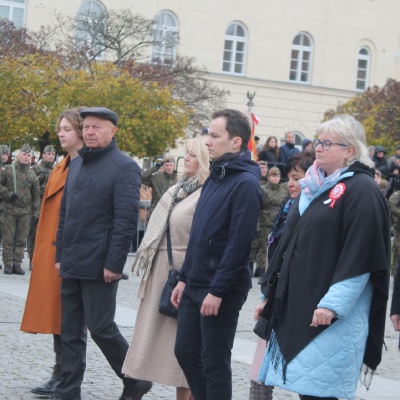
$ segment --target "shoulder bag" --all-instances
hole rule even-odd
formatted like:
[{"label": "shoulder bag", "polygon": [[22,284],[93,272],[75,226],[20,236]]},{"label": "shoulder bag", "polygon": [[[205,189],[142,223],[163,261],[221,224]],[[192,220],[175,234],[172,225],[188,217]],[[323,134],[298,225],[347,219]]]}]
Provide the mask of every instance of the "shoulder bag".
[{"label": "shoulder bag", "polygon": [[170,300],[173,291],[178,282],[179,272],[173,268],[172,251],[170,232],[169,224],[166,231],[167,237],[167,248],[168,260],[170,269],[169,271],[167,280],[165,284],[161,293],[160,301],[159,306],[159,312],[164,315],[174,318],[177,318],[178,314],[178,310],[173,305]]}]

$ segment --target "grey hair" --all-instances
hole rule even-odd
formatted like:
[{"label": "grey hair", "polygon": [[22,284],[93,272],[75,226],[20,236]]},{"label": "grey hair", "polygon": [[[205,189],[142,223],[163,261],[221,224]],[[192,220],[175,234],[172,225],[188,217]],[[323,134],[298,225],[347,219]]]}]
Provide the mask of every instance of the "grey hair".
[{"label": "grey hair", "polygon": [[318,125],[316,131],[316,135],[325,134],[329,133],[338,137],[347,145],[354,147],[354,155],[347,160],[346,165],[349,166],[356,161],[358,161],[370,167],[375,166],[368,154],[368,150],[366,144],[366,137],[363,125],[352,116],[346,114],[334,116],[332,119]]}]

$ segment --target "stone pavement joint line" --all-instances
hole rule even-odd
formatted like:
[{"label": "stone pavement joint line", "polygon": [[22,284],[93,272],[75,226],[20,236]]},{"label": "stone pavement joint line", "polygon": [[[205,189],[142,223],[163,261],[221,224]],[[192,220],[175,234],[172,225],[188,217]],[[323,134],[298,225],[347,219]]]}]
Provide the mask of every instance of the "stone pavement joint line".
[{"label": "stone pavement joint line", "polygon": [[[25,256],[24,268],[27,272],[25,276],[5,275],[0,269],[0,400],[32,400],[41,398],[29,392],[31,388],[47,380],[50,376],[54,358],[51,335],[35,335],[22,333],[19,329],[29,282],[30,274]],[[241,313],[232,357],[233,385],[233,400],[244,400],[249,398],[249,370],[257,340],[252,330],[254,325],[253,314],[254,306],[259,302],[259,286],[256,279],[253,279],[253,288],[250,293]],[[388,318],[385,339],[389,351],[384,351],[383,361],[373,379],[370,391],[366,391],[362,386],[358,388],[356,400],[398,400],[400,391],[399,375],[400,371],[400,354],[398,348],[398,334],[394,332]],[[122,384],[111,369],[101,353],[89,336],[88,344],[86,372],[82,388],[82,400],[107,400],[118,399],[122,391]],[[116,320],[123,334],[129,342],[132,335],[134,321],[139,302],[136,295],[140,281],[138,276],[131,276],[128,281],[121,281],[118,289]],[[143,399],[175,399],[175,388],[154,384],[150,392]],[[272,400],[298,400],[298,395],[276,387]],[[129,256],[124,272],[129,273],[134,257]]]}]

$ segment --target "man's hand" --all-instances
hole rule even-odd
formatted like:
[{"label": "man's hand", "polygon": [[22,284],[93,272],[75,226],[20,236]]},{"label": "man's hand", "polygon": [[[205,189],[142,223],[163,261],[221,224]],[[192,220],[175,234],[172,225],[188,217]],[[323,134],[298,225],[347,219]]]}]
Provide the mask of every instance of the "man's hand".
[{"label": "man's hand", "polygon": [[186,284],[185,282],[178,282],[172,293],[171,298],[170,300],[174,307],[178,309]]},{"label": "man's hand", "polygon": [[60,268],[60,263],[55,263],[55,269],[59,270]]},{"label": "man's hand", "polygon": [[395,331],[400,331],[400,315],[398,314],[394,314],[390,316],[390,320],[391,320]]},{"label": "man's hand", "polygon": [[318,327],[320,325],[330,325],[332,321],[336,314],[335,312],[329,309],[323,308],[319,308],[314,311],[312,322],[310,326],[314,327]]},{"label": "man's hand", "polygon": [[262,311],[267,303],[267,300],[264,301],[256,306],[254,312],[254,319],[257,320],[258,320]]},{"label": "man's hand", "polygon": [[222,301],[222,298],[217,297],[209,293],[205,298],[202,305],[200,312],[201,316],[207,316],[218,315],[218,311]]},{"label": "man's hand", "polygon": [[111,283],[112,281],[119,280],[122,278],[122,274],[118,274],[108,269],[104,268],[103,271],[103,276],[106,283]]}]

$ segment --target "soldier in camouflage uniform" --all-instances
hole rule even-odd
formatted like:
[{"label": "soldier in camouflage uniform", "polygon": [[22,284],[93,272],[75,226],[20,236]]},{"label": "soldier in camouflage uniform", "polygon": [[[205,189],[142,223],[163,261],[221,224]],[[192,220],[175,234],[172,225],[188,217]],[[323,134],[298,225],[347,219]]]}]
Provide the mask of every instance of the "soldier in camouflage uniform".
[{"label": "soldier in camouflage uniform", "polygon": [[392,256],[391,271],[393,276],[395,276],[397,271],[398,265],[400,261],[400,191],[395,191],[390,197],[388,202],[388,206],[390,214],[391,224],[393,231],[394,236],[392,243]]},{"label": "soldier in camouflage uniform", "polygon": [[[152,196],[151,205],[148,214],[148,218],[150,218],[152,212],[156,206],[158,202],[163,195],[169,188],[177,183],[177,174],[175,170],[175,162],[173,156],[165,156],[160,163],[156,164],[152,167],[143,172],[141,178],[143,184],[152,188]],[[162,167],[163,171],[161,172],[158,170]]]},{"label": "soldier in camouflage uniform", "polygon": [[281,176],[280,171],[277,167],[269,168],[268,175],[268,183],[261,186],[263,200],[259,215],[260,235],[260,243],[256,259],[259,280],[259,282],[265,271],[267,253],[268,243],[268,236],[271,231],[273,223],[283,201],[288,196],[287,183],[280,183]]},{"label": "soldier in camouflage uniform", "polygon": [[[260,244],[260,229],[259,222],[258,222],[255,234],[252,242],[251,249],[249,257],[249,261],[251,272],[253,273],[254,266],[254,262],[256,262],[256,258]],[[267,177],[268,170],[268,166],[267,162],[263,161],[258,161],[258,165],[260,166],[261,172],[260,186],[266,185],[268,182],[268,175]],[[257,271],[254,276],[258,276],[258,275]]]},{"label": "soldier in camouflage uniform", "polygon": [[[5,145],[0,145],[0,174],[4,167],[5,165],[9,164],[10,151],[8,147]],[[2,242],[1,225],[2,216],[1,207],[2,197],[0,193],[0,246]],[[0,269],[2,269],[2,264],[0,264]]]},{"label": "soldier in camouflage uniform", "polygon": [[[41,204],[49,176],[54,167],[55,153],[55,149],[52,145],[47,145],[44,149],[41,160],[37,164],[32,166],[31,169],[35,172],[37,176],[39,181],[40,191],[40,204]],[[37,221],[32,217],[30,229],[28,236],[28,254],[30,262],[29,263],[29,269],[32,270],[32,261],[35,243],[37,226]]]},{"label": "soldier in camouflage uniform", "polygon": [[37,219],[39,215],[40,199],[40,194],[39,183],[35,173],[30,170],[31,150],[28,145],[23,145],[17,160],[10,165],[5,166],[4,170],[0,173],[0,196],[4,199],[1,204],[2,216],[3,249],[2,256],[5,274],[13,274],[24,275],[25,273],[21,266],[24,254],[24,246],[29,230],[31,218]]}]

